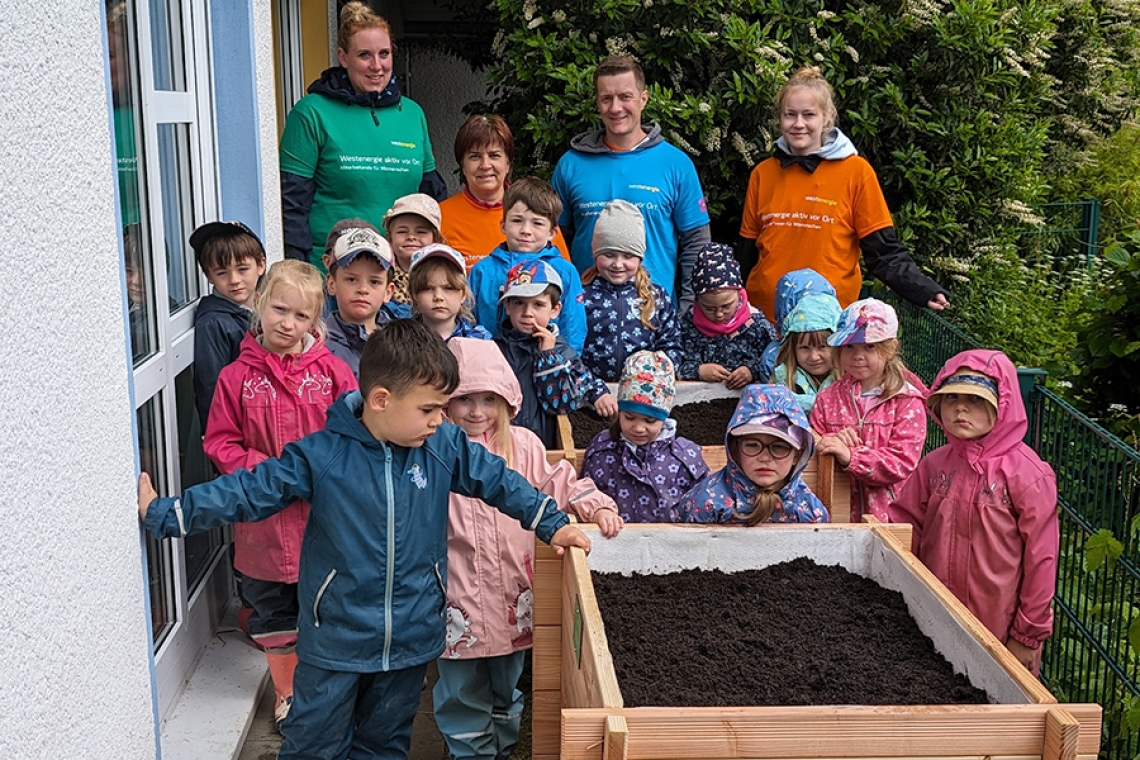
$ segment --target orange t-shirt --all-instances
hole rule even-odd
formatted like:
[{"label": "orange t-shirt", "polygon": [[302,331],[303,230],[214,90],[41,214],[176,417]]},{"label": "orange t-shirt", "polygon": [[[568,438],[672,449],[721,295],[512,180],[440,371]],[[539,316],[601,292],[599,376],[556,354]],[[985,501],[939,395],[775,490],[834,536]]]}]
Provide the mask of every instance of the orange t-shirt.
[{"label": "orange t-shirt", "polygon": [[858,155],[839,160],[823,160],[811,174],[796,164],[782,170],[778,159],[770,158],[755,166],[749,181],[740,233],[743,238],[756,240],[759,257],[746,285],[751,303],[773,320],[775,293],[779,279],[788,272],[804,268],[814,269],[827,278],[836,289],[839,302],[845,307],[858,298],[862,286],[859,240],[872,233],[894,225],[874,171],[866,160]]},{"label": "orange t-shirt", "polygon": [[[441,231],[448,245],[462,253],[466,259],[468,274],[474,265],[506,240],[502,230],[503,210],[501,205],[491,206],[480,204],[462,190],[440,203],[442,223]],[[565,259],[569,260],[569,252],[560,230],[555,235],[553,242]]]}]

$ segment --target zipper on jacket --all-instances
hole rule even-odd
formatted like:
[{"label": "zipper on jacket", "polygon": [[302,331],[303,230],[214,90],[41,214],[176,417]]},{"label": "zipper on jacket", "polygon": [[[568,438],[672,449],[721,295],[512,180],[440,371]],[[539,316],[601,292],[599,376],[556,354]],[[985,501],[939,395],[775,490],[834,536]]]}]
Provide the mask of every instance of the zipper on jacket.
[{"label": "zipper on jacket", "polygon": [[385,628],[382,668],[385,672],[390,669],[389,663],[392,634],[392,604],[395,544],[394,505],[394,493],[392,475],[392,453],[387,444],[382,444],[385,449],[385,473],[387,504],[387,549],[384,614]]},{"label": "zipper on jacket", "polygon": [[318,607],[328,587],[337,574],[337,570],[335,568],[331,570],[322,584],[319,588],[313,603],[313,607],[314,627],[319,629],[320,625]]},{"label": "zipper on jacket", "polygon": [[375,126],[380,127],[380,122],[376,113],[375,109],[371,109],[371,115],[374,122]]},{"label": "zipper on jacket", "polygon": [[441,617],[446,617],[447,600],[446,591],[446,586],[439,568],[439,561],[433,563],[433,569],[440,589],[443,596],[443,605],[441,611]]}]

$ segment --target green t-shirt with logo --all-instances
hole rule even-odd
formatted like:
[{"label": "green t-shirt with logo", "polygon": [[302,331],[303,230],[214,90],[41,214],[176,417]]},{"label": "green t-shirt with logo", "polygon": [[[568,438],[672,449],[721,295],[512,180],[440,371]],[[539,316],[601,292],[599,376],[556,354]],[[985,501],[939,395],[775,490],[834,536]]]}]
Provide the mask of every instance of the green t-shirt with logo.
[{"label": "green t-shirt with logo", "polygon": [[328,231],[338,220],[354,217],[361,218],[379,227],[384,214],[398,198],[418,191],[423,175],[436,169],[423,108],[405,96],[396,105],[379,108],[351,104],[320,94],[310,94],[301,99],[288,115],[280,147],[280,170],[316,180],[316,191],[309,218],[314,247],[309,258],[323,273],[325,269],[321,260]]}]

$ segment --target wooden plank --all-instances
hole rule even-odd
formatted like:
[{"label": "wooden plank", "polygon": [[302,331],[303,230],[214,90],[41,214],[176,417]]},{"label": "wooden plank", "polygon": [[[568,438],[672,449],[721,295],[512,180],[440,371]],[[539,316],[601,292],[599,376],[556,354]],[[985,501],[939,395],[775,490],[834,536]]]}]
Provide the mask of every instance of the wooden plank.
[{"label": "wooden plank", "polygon": [[556,691],[561,689],[561,681],[560,677],[562,633],[561,626],[542,626],[536,625],[533,629],[532,664],[532,688],[537,691],[542,690],[552,690]]},{"label": "wooden plank", "polygon": [[[549,464],[554,465],[560,461],[568,458],[566,450],[552,449],[547,451],[547,459]],[[569,457],[572,464],[573,464],[573,458]]]},{"label": "wooden plank", "polygon": [[1042,760],[1075,760],[1077,753],[1077,746],[1080,733],[1080,723],[1064,709],[1054,708],[1046,712],[1044,745],[1042,753]]},{"label": "wooden plank", "polygon": [[603,753],[604,760],[627,760],[629,735],[625,718],[619,715],[610,715],[605,718]]},{"label": "wooden plank", "polygon": [[[562,562],[560,558],[553,559],[537,558],[534,563],[533,587],[534,595],[534,626],[551,625],[560,625],[561,618]],[[550,556],[557,557],[551,550]]]},{"label": "wooden plank", "polygon": [[906,523],[883,523],[876,516],[869,514],[864,514],[861,519],[863,524],[878,526],[883,530],[890,532],[898,541],[901,546],[909,550],[912,544],[913,526]]},{"label": "wooden plank", "polygon": [[535,690],[532,694],[532,754],[534,758],[544,755],[558,757],[560,750],[561,691]]},{"label": "wooden plank", "polygon": [[[833,514],[834,494],[834,480],[835,460],[833,455],[824,455],[816,453],[813,458],[816,464],[816,485],[812,490],[823,503],[831,515],[832,523],[841,521]],[[846,518],[842,522],[849,522],[849,512]]]},{"label": "wooden plank", "polygon": [[[568,551],[564,561],[562,601],[563,639],[561,669],[563,704],[568,707],[619,707],[623,704],[608,647],[585,555],[581,549],[573,548]],[[574,642],[580,620],[580,651],[576,652]]]},{"label": "wooden plank", "polygon": [[1057,700],[969,610],[961,601],[948,590],[936,576],[909,551],[910,543],[903,544],[896,536],[896,532],[885,525],[870,525],[886,548],[896,554],[905,565],[929,587],[931,591],[959,622],[1003,668],[1032,701],[1038,704],[1056,704]]},{"label": "wooden plank", "polygon": [[558,440],[561,448],[576,467],[580,464],[580,460],[571,459],[570,453],[575,449],[571,425],[567,415],[559,415],[556,417],[557,421]]},{"label": "wooden plank", "polygon": [[[882,758],[941,757],[1004,756],[1040,756],[1049,705],[956,706],[684,708],[564,709],[562,713],[562,760],[601,760],[606,717],[622,715],[628,724],[628,760],[713,758],[740,759],[877,757]],[[1094,704],[1072,704],[1065,707],[1078,722],[1077,755],[1096,755],[1100,742],[1101,707]]]}]

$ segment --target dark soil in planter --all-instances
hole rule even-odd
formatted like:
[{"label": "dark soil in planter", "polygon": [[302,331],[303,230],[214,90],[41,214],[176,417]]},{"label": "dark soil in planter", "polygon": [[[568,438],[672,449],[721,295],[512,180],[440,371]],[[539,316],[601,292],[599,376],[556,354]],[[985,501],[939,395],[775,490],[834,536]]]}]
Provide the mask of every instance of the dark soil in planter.
[{"label": "dark soil in planter", "polygon": [[[702,446],[723,446],[727,427],[738,402],[737,398],[725,398],[692,403],[674,407],[671,416],[677,420],[678,434]],[[595,436],[609,425],[590,408],[584,408],[569,415],[575,447],[585,449]]]},{"label": "dark soil in planter", "polygon": [[988,703],[987,695],[954,671],[912,620],[902,595],[836,566],[823,566],[802,558],[761,569],[731,573],[693,569],[669,575],[592,574],[624,706],[904,705]]}]

